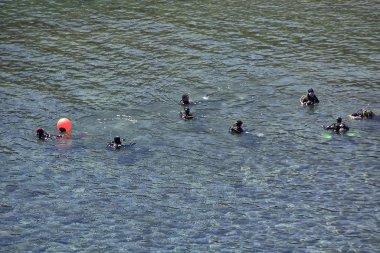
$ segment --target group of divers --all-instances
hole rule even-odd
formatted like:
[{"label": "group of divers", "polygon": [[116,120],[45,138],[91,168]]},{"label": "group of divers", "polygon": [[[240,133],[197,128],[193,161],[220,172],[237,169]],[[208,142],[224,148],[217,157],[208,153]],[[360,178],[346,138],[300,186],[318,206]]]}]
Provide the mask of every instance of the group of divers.
[{"label": "group of divers", "polygon": [[[311,87],[306,95],[302,95],[300,99],[301,105],[306,106],[312,106],[319,103],[319,100],[315,94],[313,89]],[[328,126],[323,126],[324,129],[333,131],[336,133],[343,133],[349,130],[348,126],[342,122],[342,118],[338,117],[334,123]],[[372,119],[375,115],[373,111],[368,109],[361,109],[356,112],[349,115],[350,118],[355,120],[362,119]],[[229,132],[233,134],[240,134],[246,131],[242,127],[243,123],[240,119],[229,128]],[[180,112],[180,116],[185,120],[191,120],[194,116],[190,112],[190,107],[184,107],[184,111]],[[180,103],[184,106],[189,106],[191,102],[188,94],[183,94]]]},{"label": "group of divers", "polygon": [[[343,124],[342,119],[341,117],[337,117],[335,122],[332,124],[328,126],[323,126],[323,128],[327,130],[331,130],[336,133],[340,134],[349,131],[349,127],[344,123]],[[311,87],[306,95],[301,96],[300,101],[301,105],[306,106],[312,106],[319,103],[319,101],[312,88]],[[375,115],[373,111],[369,109],[361,109],[356,112],[349,115],[350,119],[358,120],[371,119],[375,117]]]},{"label": "group of divers", "polygon": [[[190,120],[194,118],[194,115],[190,111],[189,106],[194,103],[190,99],[189,94],[183,94],[181,99],[179,103],[185,108],[180,113],[180,117],[184,120]],[[58,139],[66,137],[68,131],[63,127],[58,128],[59,134],[54,136],[46,131],[42,128],[36,128],[36,138],[39,140],[46,140],[52,138],[56,138]],[[315,94],[312,88],[308,90],[306,95],[301,96],[300,100],[301,106],[313,106],[319,103],[319,100]],[[346,124],[342,122],[342,118],[338,117],[334,123],[328,126],[323,126],[324,129],[333,131],[334,132],[340,134],[347,132],[349,128]],[[369,109],[361,109],[356,112],[349,115],[350,118],[357,120],[371,119],[376,116],[373,111]],[[107,144],[107,148],[114,149],[120,149],[132,146],[136,143],[123,144],[122,141],[126,141],[118,136],[116,136],[113,141],[112,141]],[[241,120],[237,120],[229,129],[230,134],[241,134],[246,131],[242,127],[243,123]]]}]

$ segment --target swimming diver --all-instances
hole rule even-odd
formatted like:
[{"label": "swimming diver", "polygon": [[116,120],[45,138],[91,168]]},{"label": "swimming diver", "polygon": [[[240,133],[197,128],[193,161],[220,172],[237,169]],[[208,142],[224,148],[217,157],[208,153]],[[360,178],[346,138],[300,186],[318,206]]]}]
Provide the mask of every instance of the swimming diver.
[{"label": "swimming diver", "polygon": [[190,108],[186,107],[183,112],[182,110],[180,113],[180,117],[185,120],[188,120],[194,118],[194,117],[190,112]]},{"label": "swimming diver", "polygon": [[51,134],[47,132],[42,128],[37,128],[36,131],[36,137],[40,140],[46,140],[50,138],[51,136]]},{"label": "swimming diver", "polygon": [[242,127],[243,122],[239,120],[231,126],[229,130],[230,133],[235,133],[240,134],[244,132],[243,128]]},{"label": "swimming diver", "polygon": [[[109,142],[107,145],[108,148],[116,149],[120,149],[125,148],[131,146],[132,146],[136,143],[131,143],[127,144],[127,145],[122,143],[122,139],[118,136],[116,136],[113,141]],[[123,140],[124,142],[124,139]]]},{"label": "swimming diver", "polygon": [[183,94],[182,97],[181,101],[180,99],[180,104],[183,105],[190,105],[191,103],[189,96],[189,94]]},{"label": "swimming diver", "polygon": [[373,111],[371,110],[363,109],[361,109],[355,113],[349,115],[350,118],[353,119],[372,119],[375,115]]},{"label": "swimming diver", "polygon": [[327,127],[323,127],[327,130],[332,130],[337,133],[340,133],[347,132],[349,129],[350,128],[343,123],[342,122],[342,118],[340,117],[339,116],[336,120],[336,122]]},{"label": "swimming diver", "polygon": [[57,137],[55,138],[63,138],[63,137],[68,135],[68,134],[65,128],[62,127],[57,130],[59,130],[59,134],[55,136]]},{"label": "swimming diver", "polygon": [[304,105],[313,105],[317,103],[319,103],[319,101],[312,88],[310,89],[309,89],[307,94],[302,96],[300,99],[301,104]]}]

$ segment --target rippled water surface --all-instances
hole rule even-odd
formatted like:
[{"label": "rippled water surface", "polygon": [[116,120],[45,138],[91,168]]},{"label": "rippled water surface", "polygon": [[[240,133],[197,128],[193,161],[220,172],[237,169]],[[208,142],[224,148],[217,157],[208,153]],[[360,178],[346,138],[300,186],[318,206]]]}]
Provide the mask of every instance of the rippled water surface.
[{"label": "rippled water surface", "polygon": [[[380,120],[352,121],[346,115],[364,107],[371,108],[380,116],[380,2],[367,0],[351,1],[324,0],[262,1],[16,1],[3,0],[0,4],[1,67],[0,72],[0,242],[1,252],[376,252],[380,249]],[[68,116],[73,122],[71,139],[39,142],[34,139],[34,130],[40,126],[55,134],[57,119]],[[334,135],[326,139],[321,125],[331,124],[337,116],[343,116],[353,135]],[[190,121],[183,121],[177,115],[183,108],[177,103],[183,93],[189,93],[195,104],[190,107],[196,118]],[[312,86],[322,103],[314,108],[300,108],[298,99]],[[104,145],[117,135],[137,144],[125,150],[109,151]],[[228,127],[240,118],[248,132],[240,136],[228,134]]]}]

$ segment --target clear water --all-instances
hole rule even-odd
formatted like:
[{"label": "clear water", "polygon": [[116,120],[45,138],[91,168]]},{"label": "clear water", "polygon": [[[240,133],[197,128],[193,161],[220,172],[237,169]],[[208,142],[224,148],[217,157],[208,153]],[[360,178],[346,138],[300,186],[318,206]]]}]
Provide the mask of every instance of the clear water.
[{"label": "clear water", "polygon": [[[352,121],[345,116],[365,106],[380,114],[380,1],[321,1],[305,0],[283,1],[18,1],[3,0],[0,4],[1,71],[0,96],[0,252],[378,252],[380,248],[380,181],[379,120]],[[73,121],[72,139],[65,141],[36,142],[33,131],[39,126],[55,133],[55,124],[60,117],[69,117]],[[334,135],[327,139],[321,125],[332,123],[341,114],[356,136]],[[187,91],[196,104],[191,108],[197,119],[185,122],[178,118],[180,97]],[[116,135],[137,143],[134,147],[118,152],[107,151],[104,145]],[[312,110],[300,107],[298,100],[312,86],[322,103]],[[249,133],[239,136],[228,135],[228,127],[238,119],[242,120]]]}]

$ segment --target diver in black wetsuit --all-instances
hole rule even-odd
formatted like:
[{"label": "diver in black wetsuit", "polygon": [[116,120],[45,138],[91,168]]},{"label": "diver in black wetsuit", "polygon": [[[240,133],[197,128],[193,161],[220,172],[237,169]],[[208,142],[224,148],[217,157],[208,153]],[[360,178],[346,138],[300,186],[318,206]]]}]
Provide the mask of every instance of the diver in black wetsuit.
[{"label": "diver in black wetsuit", "polygon": [[182,97],[181,101],[180,99],[180,104],[183,105],[189,105],[191,104],[190,99],[188,94],[183,94]]},{"label": "diver in black wetsuit", "polygon": [[185,108],[185,110],[181,112],[180,113],[181,118],[185,120],[188,120],[194,118],[194,117],[190,112],[190,108]]},{"label": "diver in black wetsuit", "polygon": [[243,122],[239,120],[237,122],[230,127],[229,132],[231,133],[235,133],[240,134],[244,132],[243,128],[242,127]]},{"label": "diver in black wetsuit", "polygon": [[309,89],[307,94],[302,96],[300,99],[301,104],[304,105],[313,105],[319,103],[319,101],[312,88],[310,89]]},{"label": "diver in black wetsuit", "polygon": [[65,128],[62,127],[57,130],[59,130],[59,134],[55,137],[58,138],[62,138],[68,134]]},{"label": "diver in black wetsuit", "polygon": [[46,140],[50,138],[51,136],[51,134],[47,132],[42,128],[38,128],[37,130],[36,128],[36,137],[40,140]]},{"label": "diver in black wetsuit", "polygon": [[[123,144],[122,141],[122,140],[119,136],[115,136],[113,141],[107,144],[107,147],[113,149],[122,149],[135,145],[136,143]],[[124,142],[124,139],[123,140]]]},{"label": "diver in black wetsuit", "polygon": [[343,123],[342,122],[342,118],[340,117],[339,116],[336,120],[336,122],[327,127],[323,127],[327,130],[332,130],[337,133],[340,133],[347,132],[349,129],[350,128]]},{"label": "diver in black wetsuit", "polygon": [[108,145],[107,146],[111,148],[118,149],[120,149],[123,145],[121,141],[121,138],[118,136],[116,136],[112,142],[108,143]]},{"label": "diver in black wetsuit", "polygon": [[349,114],[350,118],[355,119],[372,119],[375,115],[373,111],[371,110],[364,109],[360,109],[359,111],[350,115]]}]

